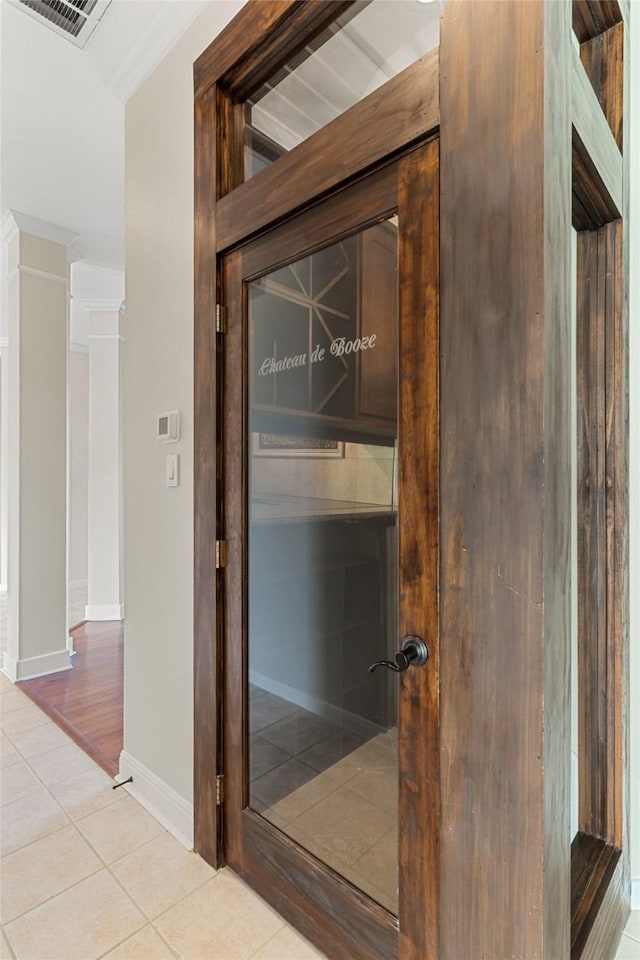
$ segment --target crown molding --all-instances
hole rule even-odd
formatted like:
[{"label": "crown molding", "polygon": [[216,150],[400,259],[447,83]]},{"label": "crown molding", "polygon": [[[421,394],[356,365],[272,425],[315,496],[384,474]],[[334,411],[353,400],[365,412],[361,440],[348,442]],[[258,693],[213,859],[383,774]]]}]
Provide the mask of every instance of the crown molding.
[{"label": "crown molding", "polygon": [[157,14],[149,25],[131,46],[110,77],[106,82],[109,88],[120,101],[124,103],[133,95],[180,38],[190,24],[206,8],[206,3],[185,2],[160,4]]},{"label": "crown molding", "polygon": [[9,241],[18,231],[39,237],[42,239],[57,243],[67,248],[79,235],[71,230],[52,224],[16,210],[9,210],[2,221],[2,240]]}]

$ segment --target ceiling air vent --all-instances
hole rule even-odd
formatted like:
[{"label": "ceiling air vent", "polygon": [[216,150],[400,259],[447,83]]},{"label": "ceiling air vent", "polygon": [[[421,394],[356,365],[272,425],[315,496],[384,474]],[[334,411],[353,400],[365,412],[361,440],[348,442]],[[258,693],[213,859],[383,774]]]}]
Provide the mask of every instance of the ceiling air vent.
[{"label": "ceiling air vent", "polygon": [[28,14],[37,19],[46,26],[63,36],[79,47],[84,46],[103,15],[111,0],[13,0],[14,4]]}]

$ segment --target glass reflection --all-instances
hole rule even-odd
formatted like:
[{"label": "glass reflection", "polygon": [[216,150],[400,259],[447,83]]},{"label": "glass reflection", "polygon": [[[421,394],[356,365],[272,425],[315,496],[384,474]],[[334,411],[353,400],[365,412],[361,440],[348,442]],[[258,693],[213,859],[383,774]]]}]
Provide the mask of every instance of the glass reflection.
[{"label": "glass reflection", "polygon": [[370,675],[368,665],[393,653],[397,642],[397,559],[394,485],[397,426],[397,225],[387,220],[249,284],[249,400],[251,435],[249,482],[249,806],[394,913],[397,909],[397,679],[382,670]]}]

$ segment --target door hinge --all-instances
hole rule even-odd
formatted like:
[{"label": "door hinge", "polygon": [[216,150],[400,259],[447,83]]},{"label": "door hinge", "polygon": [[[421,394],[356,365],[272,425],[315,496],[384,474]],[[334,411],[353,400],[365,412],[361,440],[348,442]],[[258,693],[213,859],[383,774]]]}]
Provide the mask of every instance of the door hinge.
[{"label": "door hinge", "polygon": [[223,804],[224,798],[224,775],[221,774],[216,776],[216,805],[219,806]]},{"label": "door hinge", "polygon": [[224,307],[220,304],[216,304],[216,332],[222,334],[226,332],[226,311]]},{"label": "door hinge", "polygon": [[227,566],[227,540],[216,540],[215,557],[216,569],[221,569]]}]

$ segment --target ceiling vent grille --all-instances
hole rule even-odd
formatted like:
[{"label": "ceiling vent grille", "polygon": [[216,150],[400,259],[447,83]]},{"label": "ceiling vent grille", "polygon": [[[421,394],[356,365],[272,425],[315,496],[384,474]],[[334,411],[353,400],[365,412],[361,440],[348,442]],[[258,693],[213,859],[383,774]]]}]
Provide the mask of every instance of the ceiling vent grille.
[{"label": "ceiling vent grille", "polygon": [[13,0],[14,5],[41,22],[79,47],[83,47],[91,35],[112,0]]}]

